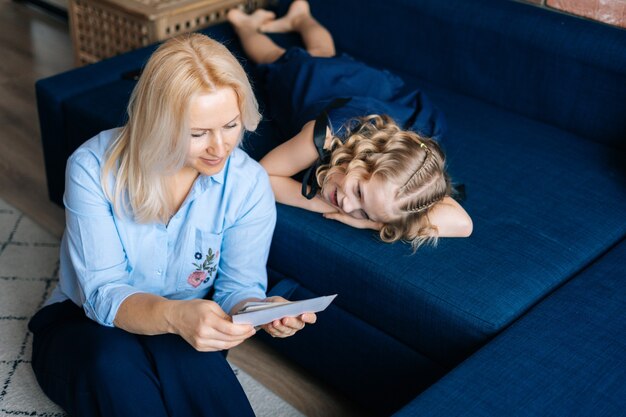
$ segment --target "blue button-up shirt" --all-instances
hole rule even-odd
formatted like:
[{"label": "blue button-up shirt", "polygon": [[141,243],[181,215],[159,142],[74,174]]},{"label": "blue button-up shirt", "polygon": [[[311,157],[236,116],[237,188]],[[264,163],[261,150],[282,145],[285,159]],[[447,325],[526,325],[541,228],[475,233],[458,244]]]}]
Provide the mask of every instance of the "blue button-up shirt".
[{"label": "blue button-up shirt", "polygon": [[119,133],[119,129],[112,129],[101,133],[82,145],[67,161],[65,201],[66,229],[61,243],[59,284],[45,304],[50,304],[70,299],[85,310],[88,317],[106,326],[112,326],[120,304],[131,294],[142,292],[180,300],[206,297],[210,290],[214,289],[213,299],[228,313],[234,305],[246,298],[264,298],[267,283],[266,266],[270,243],[276,220],[276,207],[268,176],[259,164],[238,148],[233,151],[221,172],[212,176],[198,176],[186,199],[167,225],[159,223],[140,224],[125,216],[118,216],[104,194],[100,177],[107,147]]}]

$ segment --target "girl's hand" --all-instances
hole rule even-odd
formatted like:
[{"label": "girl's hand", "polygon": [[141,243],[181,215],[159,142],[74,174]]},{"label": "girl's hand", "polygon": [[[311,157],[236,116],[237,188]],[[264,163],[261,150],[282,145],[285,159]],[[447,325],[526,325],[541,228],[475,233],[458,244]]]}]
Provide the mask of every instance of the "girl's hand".
[{"label": "girl's hand", "polygon": [[[312,313],[305,313],[297,317],[286,317],[261,326],[265,331],[273,337],[283,338],[292,336],[297,332],[305,327],[305,324],[312,324],[316,322],[316,314]],[[282,302],[289,301],[279,296],[273,296],[266,299],[263,301],[270,302]]]},{"label": "girl's hand", "polygon": [[368,219],[358,219],[341,212],[332,212],[330,213],[324,213],[323,217],[327,219],[335,220],[355,228],[362,229],[380,230],[383,226],[383,224],[379,222],[375,222]]},{"label": "girl's hand", "polygon": [[197,350],[203,352],[229,349],[236,346],[256,333],[252,325],[236,324],[232,323],[231,317],[224,312],[218,304],[212,301],[200,299],[182,301],[176,304],[171,313],[170,318],[171,325],[174,333],[178,334]]}]

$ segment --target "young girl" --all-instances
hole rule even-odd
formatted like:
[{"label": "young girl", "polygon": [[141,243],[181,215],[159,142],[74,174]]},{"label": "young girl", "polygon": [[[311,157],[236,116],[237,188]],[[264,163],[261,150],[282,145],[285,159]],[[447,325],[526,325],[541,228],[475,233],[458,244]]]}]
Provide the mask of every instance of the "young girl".
[{"label": "young girl", "polygon": [[[270,117],[281,122],[284,135],[292,138],[267,154],[260,162],[270,175],[271,185],[278,202],[322,213],[324,217],[340,221],[353,227],[379,230],[381,239],[386,242],[409,240],[415,248],[430,240],[436,241],[437,237],[466,237],[472,233],[472,221],[463,208],[451,198],[450,180],[445,170],[445,158],[437,142],[445,129],[443,117],[420,91],[405,92],[403,80],[387,71],[374,69],[344,54],[336,56],[333,39],[328,31],[311,16],[308,2],[297,0],[291,4],[287,14],[278,20],[271,11],[258,10],[249,16],[237,9],[229,11],[228,18],[239,37],[246,53],[264,72],[269,95]],[[306,48],[281,48],[261,32],[299,32]],[[306,169],[302,185],[290,177]]]}]

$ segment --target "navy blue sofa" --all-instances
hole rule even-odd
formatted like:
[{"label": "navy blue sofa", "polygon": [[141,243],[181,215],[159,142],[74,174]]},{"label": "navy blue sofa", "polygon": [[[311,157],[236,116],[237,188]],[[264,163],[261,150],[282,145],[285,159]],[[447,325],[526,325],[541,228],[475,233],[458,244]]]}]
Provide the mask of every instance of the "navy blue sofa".
[{"label": "navy blue sofa", "polygon": [[[545,349],[551,349],[551,331],[577,326],[577,320],[534,329],[532,308],[546,298],[546,304],[579,281],[590,287],[574,291],[581,308],[590,308],[590,316],[609,327],[621,318],[594,301],[592,289],[603,281],[583,278],[598,263],[620,265],[625,252],[614,249],[626,236],[626,31],[510,0],[341,0],[310,0],[314,15],[332,31],[339,51],[399,74],[410,87],[422,88],[445,114],[450,128],[442,143],[454,181],[466,184],[467,199],[463,204],[474,220],[474,234],[468,239],[442,239],[437,247],[422,248],[414,255],[406,244],[384,244],[368,231],[356,230],[306,211],[280,205],[268,266],[271,293],[296,299],[339,293],[333,305],[297,337],[279,341],[261,335],[268,344],[375,415],[388,415],[401,409],[400,415],[428,414],[429,407],[482,375],[481,364],[506,363],[510,358],[493,353],[512,345],[524,354],[542,344],[536,332],[544,331]],[[76,147],[99,131],[124,123],[126,102],[134,85],[131,74],[145,63],[155,45],[37,82],[37,95],[50,198],[61,205],[65,160]],[[278,120],[264,120],[257,133],[247,136],[245,149],[257,159],[283,140]],[[525,373],[525,357],[510,361],[512,375],[524,375],[529,392],[518,386],[507,387],[494,378],[483,382],[504,398],[536,394],[533,381],[544,382],[545,374]],[[228,45],[249,71],[264,112],[267,95],[253,65],[247,62],[230,27],[223,23],[204,32]],[[553,378],[565,380],[579,388],[577,398],[583,398],[588,382],[584,374],[561,369],[557,360],[527,357],[528,367],[560,368]],[[613,292],[624,298],[626,273],[614,268]],[[623,359],[617,368],[604,370],[624,383]],[[598,334],[591,324],[579,330],[592,342]],[[285,45],[298,44],[297,37],[280,35],[275,40]],[[498,413],[498,408],[474,408],[476,415]],[[584,354],[595,355],[597,351],[582,349],[578,360],[585,365]],[[279,15],[288,7],[284,0],[277,5]],[[454,400],[471,401],[478,393]],[[590,394],[588,402],[603,400]],[[558,411],[559,402],[546,403]],[[616,309],[624,315],[622,302]]]}]

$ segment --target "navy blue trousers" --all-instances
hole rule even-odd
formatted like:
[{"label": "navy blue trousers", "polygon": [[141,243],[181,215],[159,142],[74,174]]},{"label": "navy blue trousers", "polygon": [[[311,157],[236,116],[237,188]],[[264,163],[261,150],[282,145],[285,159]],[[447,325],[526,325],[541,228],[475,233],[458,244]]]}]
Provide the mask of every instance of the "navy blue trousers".
[{"label": "navy blue trousers", "polygon": [[153,417],[170,416],[188,417],[193,416],[255,416],[242,388],[222,352],[198,352],[178,335],[143,336],[132,334],[120,329],[102,326],[86,317],[83,310],[70,301],[49,305],[41,310],[30,320],[29,328],[34,335],[32,365],[36,377],[45,394],[72,416],[149,416]]}]

